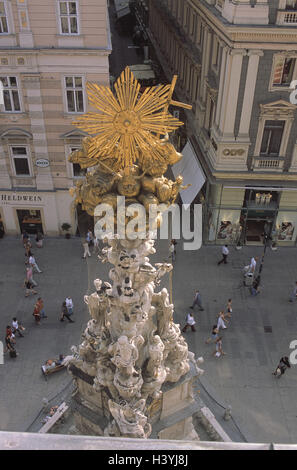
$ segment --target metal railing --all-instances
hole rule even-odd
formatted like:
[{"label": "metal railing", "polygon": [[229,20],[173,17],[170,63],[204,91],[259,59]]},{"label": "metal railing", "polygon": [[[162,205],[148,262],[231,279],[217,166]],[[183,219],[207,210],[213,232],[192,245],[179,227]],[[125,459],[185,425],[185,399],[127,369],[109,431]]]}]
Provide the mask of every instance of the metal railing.
[{"label": "metal railing", "polygon": [[254,156],[253,158],[252,165],[252,169],[258,171],[279,171],[277,172],[283,171],[285,158],[283,157],[272,157]]},{"label": "metal railing", "polygon": [[277,14],[277,17],[276,24],[281,25],[292,26],[296,26],[297,24],[297,12],[296,10],[292,11],[285,10],[279,10]]}]

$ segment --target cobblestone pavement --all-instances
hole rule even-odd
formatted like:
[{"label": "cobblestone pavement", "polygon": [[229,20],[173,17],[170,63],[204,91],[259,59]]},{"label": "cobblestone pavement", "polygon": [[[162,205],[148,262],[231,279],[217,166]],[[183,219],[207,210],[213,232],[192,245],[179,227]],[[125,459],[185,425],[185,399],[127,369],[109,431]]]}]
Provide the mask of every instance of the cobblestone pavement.
[{"label": "cobblestone pavement", "polygon": [[[175,305],[174,321],[183,325],[196,287],[201,292],[205,310],[201,312],[195,311],[197,333],[189,331],[184,334],[192,351],[203,356],[205,373],[199,385],[201,397],[212,410],[217,410],[219,419],[223,413],[222,406],[231,405],[233,417],[247,440],[251,442],[267,442],[294,443],[297,439],[297,407],[296,400],[297,370],[295,365],[279,380],[271,374],[282,355],[289,354],[289,343],[297,337],[296,304],[289,303],[288,299],[292,286],[297,279],[296,248],[280,248],[275,252],[267,249],[262,278],[262,291],[258,297],[251,297],[248,290],[242,283],[242,267],[247,264],[252,255],[261,255],[262,247],[245,247],[240,251],[230,248],[229,264],[217,266],[217,262],[220,257],[220,247],[205,246],[195,252],[183,252],[181,241],[177,247],[177,256],[173,276],[173,297]],[[72,344],[79,344],[81,335],[89,318],[82,296],[93,291],[93,280],[97,277],[107,280],[110,266],[99,263],[94,255],[86,260],[81,260],[82,252],[80,238],[54,238],[45,240],[43,249],[33,249],[39,265],[43,272],[34,276],[38,284],[38,293],[44,300],[48,319],[42,320],[41,327],[35,326],[32,314],[34,302],[37,296],[25,298],[22,284],[25,272],[23,247],[18,237],[6,237],[0,241],[2,276],[0,282],[0,302],[1,306],[0,327],[3,341],[6,326],[15,314],[26,328],[25,338],[17,338],[18,358],[12,359],[5,355],[5,364],[0,366],[0,430],[21,431],[28,429],[41,409],[43,398],[51,399],[69,383],[71,378],[65,370],[49,376],[46,382],[40,368],[44,361],[61,353],[68,353]],[[214,346],[204,344],[219,311],[225,307],[229,297],[233,298],[233,316],[228,329],[223,332],[223,348],[227,355],[221,359],[212,357]],[[59,321],[61,303],[68,294],[74,301],[74,324]],[[166,261],[168,253],[168,241],[158,243],[158,253],[151,258],[152,262]],[[263,329],[268,326],[273,332],[267,333]]]},{"label": "cobblestone pavement", "polygon": [[[205,311],[195,311],[197,333],[188,331],[185,335],[191,350],[205,359],[205,373],[201,379],[201,391],[204,400],[211,408],[217,402],[224,405],[228,404],[232,405],[232,414],[247,440],[251,442],[297,443],[297,404],[296,400],[297,370],[295,365],[280,379],[276,379],[272,374],[281,356],[290,354],[289,343],[297,337],[297,324],[296,305],[288,302],[290,292],[297,278],[296,248],[280,248],[275,252],[267,248],[262,274],[262,292],[256,297],[252,297],[242,281],[242,267],[248,264],[251,257],[262,254],[263,247],[244,247],[240,252],[231,247],[228,265],[217,266],[217,262],[221,257],[221,247],[204,246],[197,252],[183,252],[179,243],[173,279],[175,311],[175,322],[183,324],[185,315],[192,302],[192,293],[197,288],[201,291]],[[218,359],[212,356],[214,345],[205,345],[205,340],[209,337],[212,326],[216,323],[217,313],[226,307],[228,297],[233,299],[233,315],[228,329],[223,331],[223,350],[227,353],[225,357]],[[264,327],[271,327],[271,332],[265,332]]]}]

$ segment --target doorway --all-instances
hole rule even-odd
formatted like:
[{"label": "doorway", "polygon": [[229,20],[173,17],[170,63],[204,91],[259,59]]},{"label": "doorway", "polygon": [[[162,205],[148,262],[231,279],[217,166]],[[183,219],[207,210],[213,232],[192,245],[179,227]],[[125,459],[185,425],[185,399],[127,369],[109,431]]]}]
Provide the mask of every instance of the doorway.
[{"label": "doorway", "polygon": [[34,210],[18,209],[16,210],[20,228],[21,234],[24,230],[25,231],[29,234],[36,234],[39,232],[43,234],[43,229],[41,215],[41,211],[39,210]]},{"label": "doorway", "polygon": [[248,216],[246,220],[245,236],[247,244],[255,244],[264,243],[264,233],[270,236],[272,229],[273,219],[269,218],[254,218]]}]

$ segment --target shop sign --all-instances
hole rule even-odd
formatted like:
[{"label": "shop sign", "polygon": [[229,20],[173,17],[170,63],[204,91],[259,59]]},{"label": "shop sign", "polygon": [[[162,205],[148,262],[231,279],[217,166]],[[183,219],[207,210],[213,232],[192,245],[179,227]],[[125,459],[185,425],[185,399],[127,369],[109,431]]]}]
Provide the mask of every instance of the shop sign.
[{"label": "shop sign", "polygon": [[15,202],[21,203],[19,202],[27,202],[25,203],[31,202],[35,202],[39,203],[43,201],[42,197],[38,195],[31,195],[17,194],[13,194],[9,193],[11,194],[1,194],[0,197],[0,202],[5,204],[7,204]]},{"label": "shop sign", "polygon": [[44,168],[49,166],[49,160],[47,159],[39,158],[41,159],[37,159],[35,163],[38,167]]}]

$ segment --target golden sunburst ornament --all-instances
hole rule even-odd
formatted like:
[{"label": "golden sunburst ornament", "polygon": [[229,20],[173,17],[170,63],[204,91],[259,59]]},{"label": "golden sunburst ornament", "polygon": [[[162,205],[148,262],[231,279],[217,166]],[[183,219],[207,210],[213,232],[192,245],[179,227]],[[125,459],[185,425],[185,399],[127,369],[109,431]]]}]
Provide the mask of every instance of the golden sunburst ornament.
[{"label": "golden sunburst ornament", "polygon": [[87,132],[92,136],[88,151],[88,156],[97,158],[104,161],[105,158],[115,158],[122,168],[129,167],[145,154],[150,156],[151,164],[155,159],[159,160],[163,156],[159,153],[156,143],[161,135],[165,135],[184,124],[167,112],[170,104],[191,108],[190,106],[172,101],[172,96],[176,78],[174,77],[173,83],[168,85],[160,85],[146,88],[140,95],[140,85],[127,66],[115,83],[115,97],[109,87],[102,86],[92,83],[87,84],[88,97],[93,106],[98,109],[101,113],[89,112],[77,119],[73,124],[77,127]]}]

